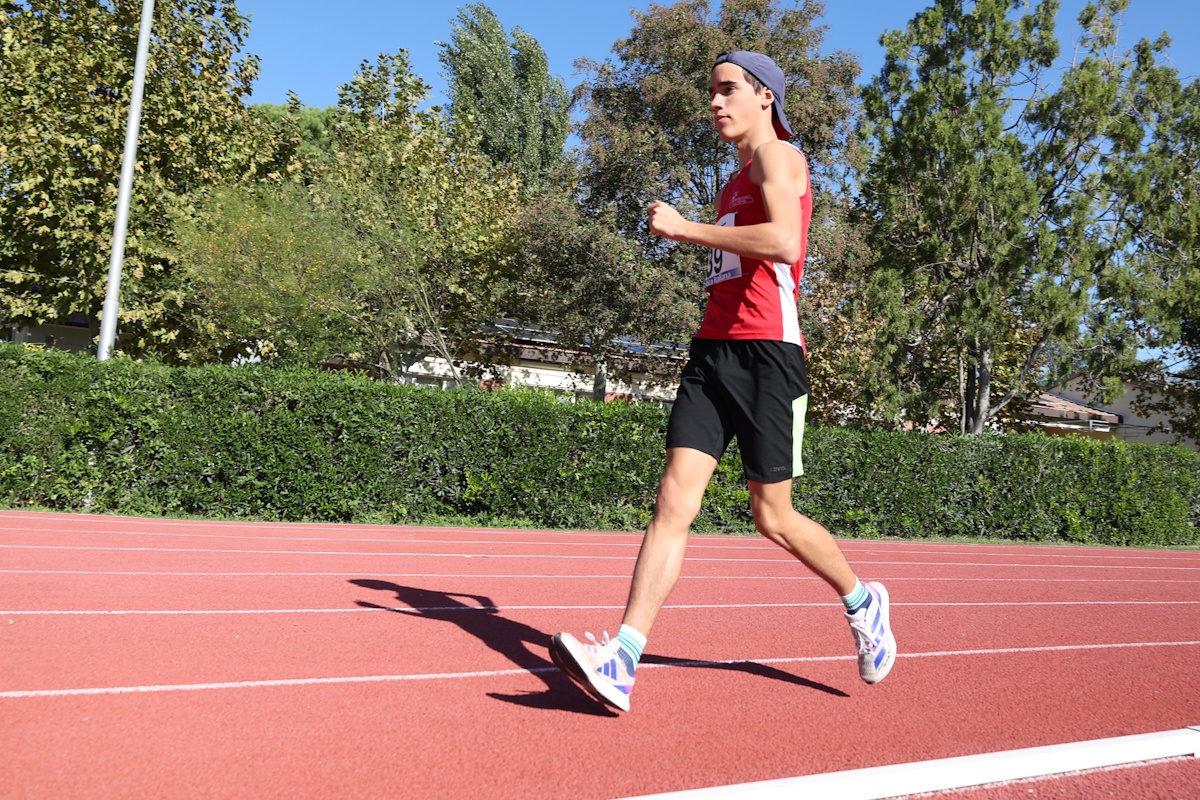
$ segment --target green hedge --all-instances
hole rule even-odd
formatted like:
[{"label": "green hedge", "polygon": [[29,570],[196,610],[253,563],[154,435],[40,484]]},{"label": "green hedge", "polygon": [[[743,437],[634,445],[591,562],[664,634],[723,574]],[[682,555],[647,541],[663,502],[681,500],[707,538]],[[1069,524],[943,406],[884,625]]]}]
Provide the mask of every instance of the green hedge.
[{"label": "green hedge", "polygon": [[[638,529],[647,523],[662,464],[666,410],[648,405],[566,403],[551,394],[523,391],[442,391],[380,384],[354,375],[290,367],[176,368],[119,359],[102,364],[90,358],[0,344],[0,503],[14,509],[32,505],[64,510],[263,519],[419,523],[449,518],[567,528]],[[983,536],[1024,540],[1154,545],[1196,544],[1200,538],[1200,456],[1189,450],[1038,436],[952,437],[811,427],[805,439],[806,475],[795,484],[796,507],[842,536]],[[750,532],[754,530],[736,448],[719,466],[695,529]]]}]

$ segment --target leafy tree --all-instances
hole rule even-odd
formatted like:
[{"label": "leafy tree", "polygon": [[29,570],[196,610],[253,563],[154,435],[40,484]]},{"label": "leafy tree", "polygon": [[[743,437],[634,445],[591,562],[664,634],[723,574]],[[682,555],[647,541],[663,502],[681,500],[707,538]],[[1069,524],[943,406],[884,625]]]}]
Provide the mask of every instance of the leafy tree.
[{"label": "leafy tree", "polygon": [[374,315],[367,304],[379,289],[367,282],[378,272],[363,263],[363,255],[332,215],[315,213],[308,190],[296,181],[220,186],[199,199],[193,213],[175,219],[176,257],[189,283],[189,301],[198,308],[204,325],[205,355],[227,361],[237,356],[281,357],[310,362],[335,357],[353,359],[362,351],[369,351]]},{"label": "leafy tree", "polygon": [[308,151],[292,180],[272,181],[256,186],[222,187],[197,203],[196,211],[176,218],[176,234],[197,302],[212,323],[210,335],[224,346],[224,355],[237,350],[304,360],[338,359],[394,375],[432,352],[457,367],[481,355],[480,339],[488,320],[496,317],[512,246],[518,180],[512,170],[499,168],[482,153],[472,128],[454,123],[438,109],[419,110],[429,87],[409,69],[407,50],[363,62],[358,73],[341,90],[337,109],[307,109],[293,97],[288,106],[255,110],[278,123],[300,131]]},{"label": "leafy tree", "polygon": [[1174,70],[1154,64],[1147,42],[1137,48],[1138,69],[1145,72],[1144,82],[1157,91],[1144,93],[1136,107],[1139,115],[1153,122],[1154,136],[1144,151],[1112,178],[1115,192],[1134,208],[1131,245],[1122,255],[1131,260],[1140,292],[1134,295],[1137,303],[1129,314],[1140,321],[1146,345],[1164,354],[1143,363],[1125,375],[1138,388],[1137,411],[1165,414],[1170,420],[1169,431],[1179,437],[1200,441],[1200,80],[1183,86]]},{"label": "leafy tree", "polygon": [[500,299],[506,294],[506,273],[513,247],[519,180],[511,168],[499,167],[480,150],[478,135],[468,124],[450,119],[438,109],[418,110],[429,89],[409,68],[406,50],[393,55],[381,55],[373,65],[365,61],[351,82],[340,88],[339,112],[332,127],[337,159],[318,178],[314,187],[319,212],[334,214],[355,238],[373,270],[360,284],[374,288],[363,295],[363,305],[372,312],[372,357],[389,372],[433,351],[455,366],[482,356],[480,342],[486,322],[498,316]]},{"label": "leafy tree", "polygon": [[[631,36],[614,44],[614,58],[601,63],[581,59],[577,64],[589,77],[576,91],[577,101],[587,115],[582,123],[584,208],[595,219],[610,213],[619,231],[638,242],[646,261],[655,267],[646,280],[681,293],[691,308],[675,320],[677,336],[691,335],[698,319],[706,255],[700,248],[672,243],[650,235],[645,225],[645,206],[654,198],[666,199],[692,218],[714,221],[717,192],[739,169],[736,149],[720,141],[709,113],[709,75],[720,52],[743,49],[771,54],[787,75],[786,112],[809,159],[813,174],[814,212],[809,245],[809,276],[802,288],[801,325],[810,339],[810,366],[814,376],[841,376],[845,367],[865,360],[864,341],[855,328],[866,323],[853,309],[862,305],[853,296],[857,286],[847,277],[847,260],[862,259],[861,227],[849,219],[846,195],[857,156],[851,125],[860,66],[848,52],[821,53],[825,30],[818,21],[825,8],[818,2],[785,4],[769,0],[725,0],[715,12],[708,0],[689,0],[636,13]],[[836,380],[821,385],[815,380],[814,414],[824,419],[843,419],[855,400],[852,381]]]},{"label": "leafy tree", "polygon": [[440,109],[419,110],[429,87],[410,70],[406,50],[364,62],[352,80],[341,88],[338,108],[314,112],[293,99],[288,107],[263,109],[264,116],[301,130],[311,153],[294,179],[218,189],[175,223],[181,251],[197,300],[212,324],[209,334],[229,352],[237,350],[309,360],[333,357],[394,375],[432,352],[458,367],[482,354],[480,342],[485,323],[496,316],[512,247],[518,178],[482,154],[472,128],[452,122]]},{"label": "leafy tree", "polygon": [[824,8],[819,2],[782,10],[774,0],[733,0],[723,3],[715,16],[706,0],[687,0],[671,6],[652,6],[648,13],[635,12],[636,23],[629,37],[613,45],[618,63],[576,62],[590,77],[576,92],[587,114],[581,130],[588,170],[585,181],[594,204],[615,204],[622,223],[629,231],[644,229],[644,207],[649,198],[660,197],[709,215],[720,187],[738,170],[737,151],[719,139],[709,112],[709,74],[719,53],[742,48],[771,54],[787,76],[786,112],[818,176],[841,176],[843,164],[837,154],[851,139],[850,118],[859,66],[849,53],[820,54],[825,29],[816,22]]},{"label": "leafy tree", "polygon": [[552,329],[559,347],[580,353],[576,369],[593,373],[593,400],[604,401],[609,373],[626,378],[635,373],[658,375],[677,369],[675,362],[663,359],[663,347],[682,337],[677,320],[688,319],[693,309],[680,306],[681,295],[665,275],[654,276],[654,265],[646,266],[636,242],[620,234],[613,219],[586,217],[572,193],[559,191],[544,193],[522,213],[518,230],[520,274],[514,279],[510,307],[518,318],[538,320]]},{"label": "leafy tree", "polygon": [[[104,297],[141,5],[131,1],[107,3],[96,0],[32,0],[1,4],[4,21],[0,55],[0,314],[18,325],[63,320],[73,314],[86,314],[96,334]],[[256,57],[239,55],[249,24],[233,2],[166,1],[156,4],[123,278],[119,347],[137,350],[152,347],[186,360],[196,332],[186,294],[161,246],[169,208],[186,204],[187,193],[232,177],[258,177],[287,170],[295,144],[267,125],[253,126],[243,103],[259,67]]]},{"label": "leafy tree", "polygon": [[1162,101],[1162,72],[1153,63],[1167,42],[1141,42],[1133,56],[1116,51],[1117,22],[1128,0],[1102,0],[1082,11],[1080,53],[1053,89],[1051,72],[1059,51],[1053,24],[1058,2],[1043,0],[1026,14],[1022,0],[939,0],[900,31],[890,31],[881,38],[888,51],[884,68],[864,93],[863,137],[875,151],[861,190],[865,209],[873,218],[878,265],[870,279],[871,308],[881,316],[880,349],[866,386],[877,407],[919,423],[937,420],[973,434],[1001,421],[1022,398],[1084,372],[1098,386],[1113,388],[1112,376],[1135,363],[1138,346],[1136,308],[1150,298],[1129,250],[1149,208],[1120,192],[1121,177],[1133,168],[1145,181],[1159,169],[1146,161],[1146,147],[1155,132],[1139,108]]},{"label": "leafy tree", "polygon": [[446,69],[451,116],[458,124],[471,124],[479,133],[479,147],[496,163],[513,165],[527,190],[541,186],[562,160],[569,123],[570,96],[562,78],[550,75],[546,55],[534,37],[515,27],[509,39],[494,12],[485,4],[473,3],[458,11],[450,43],[441,43],[440,61]]},{"label": "leafy tree", "polygon": [[304,106],[294,94],[289,93],[289,102],[285,105],[262,103],[251,105],[251,112],[270,124],[294,126],[295,132],[299,139],[298,155],[312,161],[319,161],[333,156],[334,144],[332,137],[332,129],[338,110],[338,106],[331,106],[323,109]]},{"label": "leafy tree", "polygon": [[869,428],[877,424],[862,388],[862,377],[868,373],[875,355],[874,340],[882,323],[868,308],[867,277],[869,265],[874,263],[874,252],[867,243],[871,223],[854,212],[849,195],[843,194],[827,204],[820,224],[810,227],[809,248],[812,255],[806,262],[800,310],[800,322],[808,350],[807,367],[810,389],[808,419],[829,424],[853,424]]}]

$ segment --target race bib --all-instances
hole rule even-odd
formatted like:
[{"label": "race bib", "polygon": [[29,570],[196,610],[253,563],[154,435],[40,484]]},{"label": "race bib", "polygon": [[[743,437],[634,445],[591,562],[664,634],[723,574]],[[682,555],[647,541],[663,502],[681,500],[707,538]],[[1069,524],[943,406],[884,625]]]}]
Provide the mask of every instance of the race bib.
[{"label": "race bib", "polygon": [[[741,277],[742,273],[741,260],[739,254],[713,249],[710,252],[707,277],[705,283],[705,289],[710,288],[716,284],[735,278]],[[736,212],[730,212],[721,217],[716,224],[723,227],[735,227]]]}]

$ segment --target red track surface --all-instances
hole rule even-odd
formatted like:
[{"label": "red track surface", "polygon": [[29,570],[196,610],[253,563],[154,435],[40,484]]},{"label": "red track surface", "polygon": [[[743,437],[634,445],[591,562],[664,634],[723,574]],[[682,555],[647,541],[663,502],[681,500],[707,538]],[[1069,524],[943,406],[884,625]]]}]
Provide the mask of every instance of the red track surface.
[{"label": "red track surface", "polygon": [[[576,688],[551,666],[545,648],[556,630],[616,630],[640,536],[613,534],[313,525],[211,523],[0,512],[0,797],[621,797],[1200,726],[1200,552],[846,541],[842,546],[861,577],[888,584],[901,656],[888,680],[873,688],[858,681],[849,634],[832,591],[764,539],[693,537],[682,579],[652,634],[629,715],[615,716]],[[1043,796],[1199,797],[1200,765],[1192,759],[960,793],[971,800]]]}]

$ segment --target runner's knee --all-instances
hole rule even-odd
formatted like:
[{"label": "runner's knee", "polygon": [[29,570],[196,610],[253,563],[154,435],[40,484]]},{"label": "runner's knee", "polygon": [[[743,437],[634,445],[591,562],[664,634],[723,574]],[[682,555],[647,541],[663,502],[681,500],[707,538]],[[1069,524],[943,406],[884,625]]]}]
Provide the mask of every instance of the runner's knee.
[{"label": "runner's knee", "polygon": [[787,529],[783,516],[773,511],[764,511],[756,510],[754,516],[756,530],[765,537],[777,543],[782,543]]},{"label": "runner's knee", "polygon": [[797,514],[790,503],[790,492],[786,497],[786,503],[775,498],[767,498],[758,493],[753,493],[751,507],[756,529],[763,536],[783,546],[794,533]]},{"label": "runner's knee", "polygon": [[672,485],[665,479],[657,494],[654,509],[654,516],[656,520],[667,521],[688,526],[700,511],[703,495],[685,491],[679,487]]}]

